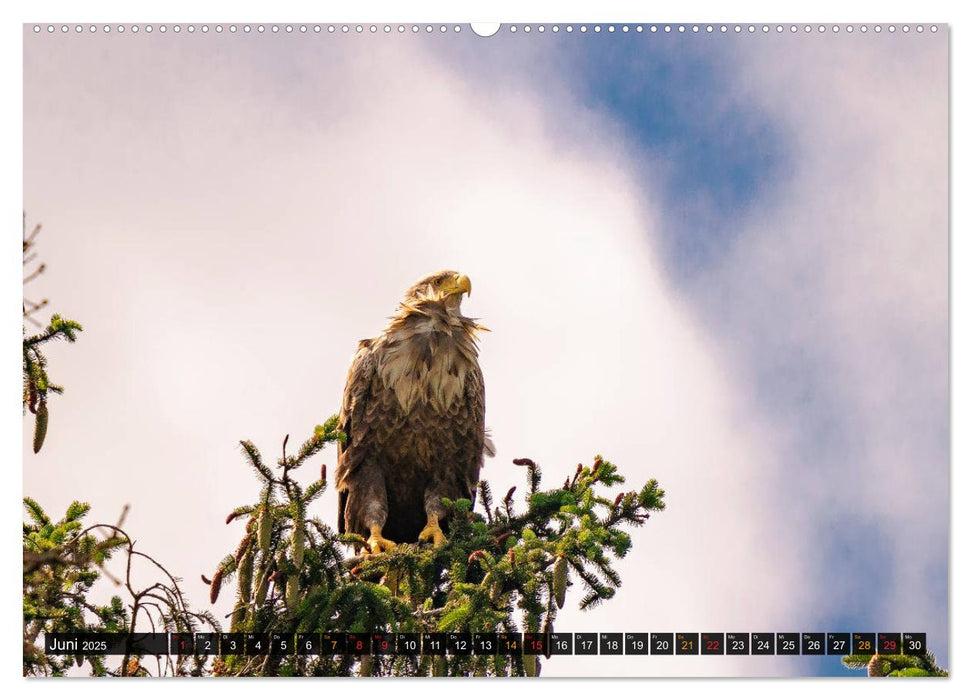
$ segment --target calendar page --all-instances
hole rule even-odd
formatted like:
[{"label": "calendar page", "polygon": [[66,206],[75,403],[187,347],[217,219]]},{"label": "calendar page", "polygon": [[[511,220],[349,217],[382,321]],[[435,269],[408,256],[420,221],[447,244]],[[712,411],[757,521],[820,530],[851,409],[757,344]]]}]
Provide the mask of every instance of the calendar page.
[{"label": "calendar page", "polygon": [[414,676],[669,677],[943,676],[949,667],[949,27],[942,23],[580,23],[110,22],[31,22],[23,25],[23,671],[25,676]]}]

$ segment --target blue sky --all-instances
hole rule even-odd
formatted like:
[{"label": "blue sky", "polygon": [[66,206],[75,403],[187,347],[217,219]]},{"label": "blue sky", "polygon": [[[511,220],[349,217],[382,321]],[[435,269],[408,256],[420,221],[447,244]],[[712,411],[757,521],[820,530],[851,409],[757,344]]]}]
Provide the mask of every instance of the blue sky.
[{"label": "blue sky", "polygon": [[663,161],[668,168],[662,190],[665,200],[667,225],[660,235],[669,262],[676,269],[675,280],[711,264],[729,245],[749,207],[771,194],[771,183],[782,174],[787,159],[780,125],[734,101],[730,88],[731,54],[729,47],[703,50],[667,36],[644,42],[643,37],[594,35],[571,53],[580,86],[591,106],[615,116],[645,157]]}]

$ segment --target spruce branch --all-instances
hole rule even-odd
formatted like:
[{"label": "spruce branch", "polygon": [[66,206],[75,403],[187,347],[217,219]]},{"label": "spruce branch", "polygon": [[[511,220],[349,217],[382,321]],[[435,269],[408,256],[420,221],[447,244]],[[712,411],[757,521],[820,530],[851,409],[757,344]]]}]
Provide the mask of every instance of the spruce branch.
[{"label": "spruce branch", "polygon": [[[591,608],[613,597],[622,583],[613,562],[630,552],[629,528],[643,525],[651,513],[664,509],[664,493],[652,479],[638,491],[607,494],[604,490],[625,482],[615,465],[597,456],[589,467],[580,465],[559,489],[543,490],[540,465],[527,458],[516,459],[515,464],[526,467],[527,495],[523,511],[513,509],[516,486],[509,488],[500,508],[494,506],[491,486],[484,480],[477,485],[478,511],[470,499],[443,499],[449,530],[446,544],[438,546],[404,542],[389,552],[371,555],[365,538],[355,533],[338,534],[318,517],[307,517],[307,506],[327,489],[326,469],[321,467],[321,478],[303,488],[290,474],[327,445],[344,440],[334,417],[319,426],[295,454],[288,453],[285,440],[277,477],[264,468],[256,447],[244,440],[244,453],[262,485],[258,502],[234,509],[226,520],[230,524],[249,514],[237,551],[227,556],[216,570],[224,588],[232,569],[244,566],[253,573],[237,579],[231,629],[237,632],[303,631],[336,632],[526,631],[550,633],[554,628],[556,615],[566,602],[573,577],[587,590],[578,602],[582,609]],[[220,675],[538,675],[541,671],[539,660],[510,657],[281,657],[255,662],[244,657],[230,657],[213,669]],[[345,547],[353,547],[358,553],[346,557]],[[260,537],[252,534],[257,522]],[[264,543],[254,549],[255,539]]]},{"label": "spruce branch", "polygon": [[[25,326],[23,330],[23,361],[22,365],[23,387],[23,409],[35,415],[34,426],[33,451],[37,453],[41,450],[47,435],[49,420],[48,398],[50,393],[57,394],[63,393],[63,388],[51,382],[47,372],[47,360],[41,348],[50,341],[61,340],[73,343],[82,329],[80,324],[54,314],[45,330],[28,336]],[[23,227],[23,264],[25,268],[36,258],[33,248],[41,228],[39,224],[28,235],[24,214]],[[23,297],[23,318],[39,329],[42,325],[33,315],[48,304],[47,298],[38,303]],[[47,268],[42,262],[33,270],[25,273],[23,280],[25,285],[37,279]]]},{"label": "spruce branch", "polygon": [[[86,633],[133,633],[140,621],[152,631],[193,632],[203,628],[220,629],[210,613],[191,610],[180,586],[180,580],[154,558],[136,548],[134,541],[121,526],[127,511],[126,506],[116,524],[99,523],[84,527],[82,521],[91,508],[88,504],[75,501],[68,508],[63,518],[54,523],[34,499],[24,498],[24,505],[31,522],[23,524],[24,616],[24,675],[62,675],[74,664],[89,663],[92,675],[145,675],[149,672],[137,657],[125,657],[117,669],[109,668],[105,656],[47,655],[37,640],[41,634],[81,632]],[[124,589],[130,602],[124,603],[121,597],[113,596],[107,605],[98,605],[89,599],[90,590],[102,574]],[[162,575],[161,579],[141,588],[134,586],[132,574],[136,560],[145,562]],[[197,656],[191,663],[187,658],[176,662],[166,661],[164,668],[182,674],[201,673],[206,661]],[[107,561],[118,552],[125,556],[123,577],[111,575],[106,568]],[[164,672],[160,661],[155,664],[158,673]]]}]

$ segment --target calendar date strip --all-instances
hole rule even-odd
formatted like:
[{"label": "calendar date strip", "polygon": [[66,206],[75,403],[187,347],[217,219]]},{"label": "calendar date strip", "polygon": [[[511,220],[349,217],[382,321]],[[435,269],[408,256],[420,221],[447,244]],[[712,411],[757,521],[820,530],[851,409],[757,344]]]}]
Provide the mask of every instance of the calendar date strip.
[{"label": "calendar date strip", "polygon": [[678,655],[815,655],[920,654],[927,650],[926,633],[671,633],[657,632],[547,633],[375,633],[371,634],[322,632],[318,633],[152,633],[116,634],[54,633],[45,636],[45,653],[56,655],[93,656],[130,655],[196,655],[200,656],[317,655],[600,655],[655,656]]}]

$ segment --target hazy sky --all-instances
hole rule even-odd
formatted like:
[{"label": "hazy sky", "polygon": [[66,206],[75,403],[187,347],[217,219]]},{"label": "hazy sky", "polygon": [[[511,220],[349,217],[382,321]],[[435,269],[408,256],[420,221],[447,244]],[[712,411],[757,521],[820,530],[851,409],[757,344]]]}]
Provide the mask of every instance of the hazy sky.
[{"label": "hazy sky", "polygon": [[[95,519],[110,521],[129,503],[128,529],[144,548],[184,577],[191,601],[202,608],[209,594],[200,580],[238,542],[240,527],[223,525],[226,512],[257,495],[236,443],[247,437],[272,456],[286,433],[300,440],[337,408],[356,341],[380,332],[404,290],[425,273],[447,267],[469,274],[475,291],[463,308],[493,330],[480,342],[488,415],[499,452],[483,473],[499,492],[522,479],[511,458],[529,456],[541,463],[551,485],[598,452],[617,463],[635,485],[656,476],[668,493],[668,509],[635,534],[633,551],[619,568],[626,583],[615,599],[586,614],[569,605],[558,620],[562,631],[920,631],[947,665],[948,438],[947,34],[697,36],[524,34],[460,35],[109,35],[25,35],[24,171],[27,220],[44,222],[41,252],[50,270],[31,290],[86,327],[76,346],[50,348],[52,378],[68,391],[52,400],[50,433],[41,455],[31,455],[25,426],[24,491],[57,513],[74,497],[93,502]],[[837,658],[573,659],[549,661],[543,674],[647,675],[840,673]],[[316,513],[333,523],[336,505],[332,491],[319,501]]]}]

